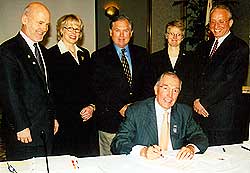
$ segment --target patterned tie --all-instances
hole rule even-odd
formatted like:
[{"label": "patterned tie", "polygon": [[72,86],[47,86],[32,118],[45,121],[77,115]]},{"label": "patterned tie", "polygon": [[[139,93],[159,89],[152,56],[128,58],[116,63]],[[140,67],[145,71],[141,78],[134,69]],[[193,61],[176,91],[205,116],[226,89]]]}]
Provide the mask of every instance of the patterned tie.
[{"label": "patterned tie", "polygon": [[42,60],[42,57],[38,48],[38,44],[37,46],[38,43],[34,43],[35,51],[35,53],[36,59],[43,74],[45,74],[44,64]]},{"label": "patterned tie", "polygon": [[216,51],[218,46],[218,40],[216,39],[215,43],[209,56],[210,61],[212,58],[212,57]]},{"label": "patterned tie", "polygon": [[127,79],[130,86],[130,88],[132,84],[132,80],[130,71],[128,62],[126,58],[125,53],[126,49],[121,49],[122,55],[121,61],[123,68],[125,74]]},{"label": "patterned tie", "polygon": [[170,125],[168,121],[168,116],[169,114],[166,110],[165,113],[163,115],[163,120],[161,128],[160,143],[160,147],[165,151],[167,151],[168,147],[168,145],[170,137]]}]

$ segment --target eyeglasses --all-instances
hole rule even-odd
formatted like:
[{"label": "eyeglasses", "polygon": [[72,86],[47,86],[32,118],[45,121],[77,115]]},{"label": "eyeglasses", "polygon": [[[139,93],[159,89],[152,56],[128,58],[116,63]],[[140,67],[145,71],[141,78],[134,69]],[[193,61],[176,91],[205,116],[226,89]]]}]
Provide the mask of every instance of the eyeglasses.
[{"label": "eyeglasses", "polygon": [[169,36],[176,37],[181,37],[184,36],[180,33],[175,33],[169,32],[167,33]]},{"label": "eyeglasses", "polygon": [[162,92],[170,92],[171,91],[175,94],[179,94],[180,93],[180,89],[179,88],[175,88],[171,89],[169,86],[163,85],[158,86],[164,91]]},{"label": "eyeglasses", "polygon": [[63,27],[66,29],[70,32],[76,31],[74,32],[79,33],[82,31],[78,28],[68,27]]},{"label": "eyeglasses", "polygon": [[210,21],[210,25],[214,26],[215,24],[219,25],[223,25],[229,21],[231,19],[227,20],[217,20],[219,21],[212,20]]}]

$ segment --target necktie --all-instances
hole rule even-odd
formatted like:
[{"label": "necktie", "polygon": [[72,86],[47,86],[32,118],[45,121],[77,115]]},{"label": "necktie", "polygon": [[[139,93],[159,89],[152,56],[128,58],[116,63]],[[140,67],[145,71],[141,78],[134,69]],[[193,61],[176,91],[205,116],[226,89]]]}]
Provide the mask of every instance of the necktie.
[{"label": "necktie", "polygon": [[132,84],[132,80],[130,71],[128,62],[126,58],[125,53],[126,49],[121,49],[122,55],[121,62],[123,67],[124,73],[125,74],[127,79],[130,86],[130,88]]},{"label": "necktie", "polygon": [[168,121],[168,117],[169,113],[166,111],[163,116],[163,120],[161,128],[160,141],[160,146],[163,150],[167,151],[168,147],[168,145],[170,137],[170,125]]},{"label": "necktie", "polygon": [[34,43],[35,51],[35,53],[36,59],[43,74],[45,74],[44,63],[43,65],[42,57],[38,48],[38,47],[37,43]]},{"label": "necktie", "polygon": [[216,39],[215,43],[209,56],[210,60],[211,60],[213,55],[216,51],[218,46],[218,40]]}]

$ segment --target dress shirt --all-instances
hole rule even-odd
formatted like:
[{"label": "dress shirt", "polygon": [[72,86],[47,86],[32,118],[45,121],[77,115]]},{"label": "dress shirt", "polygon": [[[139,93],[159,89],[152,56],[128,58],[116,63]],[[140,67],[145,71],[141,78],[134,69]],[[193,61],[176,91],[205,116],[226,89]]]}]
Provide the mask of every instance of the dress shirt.
[{"label": "dress shirt", "polygon": [[[229,31],[227,34],[222,37],[221,36],[218,40],[217,50],[221,44],[224,40],[231,32]],[[209,56],[211,53],[213,48],[216,41],[216,39],[215,39],[210,51]]]},{"label": "dress shirt", "polygon": [[[24,39],[30,48],[34,56],[36,57],[35,52],[34,42],[35,43],[37,43],[33,41],[28,37],[21,31],[20,30],[20,34]],[[37,46],[40,52],[41,57],[42,55],[42,59],[44,66],[45,74],[46,84],[47,82],[47,73],[46,66],[44,60],[43,55],[39,46],[40,45],[38,44],[37,44],[38,46]],[[48,91],[49,91],[49,90],[47,87]]]},{"label": "dress shirt", "polygon": [[[170,108],[166,110],[158,104],[157,100],[155,100],[155,104],[156,116],[157,124],[158,140],[159,142],[160,138],[161,128],[163,120],[163,116],[165,112],[166,111],[169,113],[168,120],[168,121],[170,125],[171,109],[172,108]],[[131,153],[129,154],[136,156],[140,156],[140,152],[143,147],[144,147],[146,146],[139,145],[135,145],[132,149]],[[173,149],[171,139],[171,135],[168,137],[170,137],[168,145],[168,151],[174,150]],[[155,145],[154,143],[153,145]]]},{"label": "dress shirt", "polygon": [[126,59],[127,59],[129,66],[129,68],[131,76],[132,78],[132,65],[131,58],[129,50],[128,45],[123,48],[121,48],[114,44],[116,50],[119,58],[121,62],[122,55],[122,51],[120,50],[125,49],[126,49],[125,54]]},{"label": "dress shirt", "polygon": [[178,58],[178,56],[176,57],[170,57],[171,64],[173,69],[174,69],[176,63]]},{"label": "dress shirt", "polygon": [[[57,44],[58,44],[58,48],[59,48],[61,54],[63,54],[67,52],[70,52],[73,57],[74,57],[75,60],[78,64],[79,66],[79,62],[78,57],[75,57],[75,55],[71,53],[67,48],[61,39]],[[74,44],[75,50],[76,52],[81,51],[83,52],[80,48],[75,45]]]},{"label": "dress shirt", "polygon": [[[157,124],[158,140],[159,142],[160,138],[161,128],[163,120],[163,116],[166,110],[169,114],[168,119],[168,121],[170,125],[171,115],[171,108],[167,109],[167,110],[161,107],[155,98],[155,106],[156,114]],[[136,156],[140,156],[140,152],[143,147],[145,147],[146,146],[139,145],[135,145],[132,149],[132,151],[130,153],[131,155]],[[171,131],[170,133],[168,147],[168,151],[172,151],[173,149],[171,139]],[[197,146],[196,146],[193,144],[189,144],[187,145],[192,145],[195,149],[195,153],[200,151]],[[171,130],[171,124],[170,126],[170,132]]]}]

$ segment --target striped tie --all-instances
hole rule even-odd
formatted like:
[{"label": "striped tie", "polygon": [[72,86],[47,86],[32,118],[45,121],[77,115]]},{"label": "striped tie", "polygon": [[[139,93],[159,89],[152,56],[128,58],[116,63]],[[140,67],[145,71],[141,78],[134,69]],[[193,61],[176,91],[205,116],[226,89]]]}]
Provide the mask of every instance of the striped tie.
[{"label": "striped tie", "polygon": [[126,57],[125,54],[126,49],[121,49],[122,55],[121,62],[123,67],[124,73],[125,74],[127,79],[130,86],[130,88],[132,84],[132,80],[130,71],[128,62]]},{"label": "striped tie", "polygon": [[44,65],[42,58],[42,57],[38,48],[38,43],[34,43],[35,51],[35,53],[36,59],[43,74],[45,74],[45,70]]},{"label": "striped tie", "polygon": [[209,56],[210,61],[212,58],[212,57],[216,51],[218,46],[218,40],[216,38],[216,40],[213,47],[211,52]]}]

